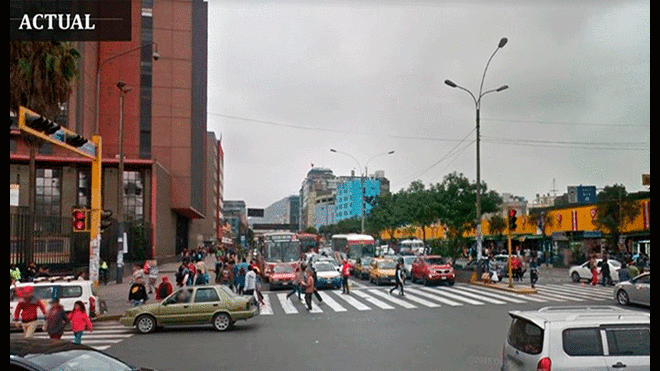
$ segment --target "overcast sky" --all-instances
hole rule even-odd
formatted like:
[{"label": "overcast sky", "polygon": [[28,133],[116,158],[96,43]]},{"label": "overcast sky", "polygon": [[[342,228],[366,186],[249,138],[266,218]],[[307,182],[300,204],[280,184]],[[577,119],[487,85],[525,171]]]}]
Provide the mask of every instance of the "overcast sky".
[{"label": "overcast sky", "polygon": [[[310,166],[331,168],[335,175],[348,175],[352,169],[360,174],[368,163],[368,173],[383,169],[394,193],[418,179],[427,185],[441,182],[446,175],[454,171],[476,181],[475,103],[467,92],[444,85],[447,78],[477,95],[486,64],[503,36],[509,42],[494,55],[485,77],[483,91],[508,85],[510,89],[484,95],[481,106],[481,177],[490,190],[521,196],[532,202],[537,194],[566,193],[566,186],[623,184],[630,193],[647,189],[641,185],[642,173],[650,173],[650,2],[644,1],[318,1],[247,1],[209,0],[209,55],[208,130],[221,137],[225,154],[224,199],[245,201],[248,207],[265,207],[289,195],[297,194]],[[394,150],[392,155],[378,155]]]}]

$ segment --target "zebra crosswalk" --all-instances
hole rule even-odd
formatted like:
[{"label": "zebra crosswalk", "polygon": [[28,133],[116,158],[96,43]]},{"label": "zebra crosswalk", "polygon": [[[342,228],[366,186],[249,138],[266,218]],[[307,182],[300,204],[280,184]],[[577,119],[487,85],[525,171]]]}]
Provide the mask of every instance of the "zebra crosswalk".
[{"label": "zebra crosswalk", "polygon": [[[93,331],[85,331],[82,338],[82,344],[92,347],[98,350],[105,350],[115,345],[136,334],[133,328],[123,326],[117,322],[93,322]],[[50,337],[47,332],[35,332],[33,335],[34,338],[39,338],[46,339]],[[62,340],[73,341],[73,335],[70,330],[65,332],[61,338]],[[22,336],[22,333],[15,333],[10,336]]]},{"label": "zebra crosswalk", "polygon": [[[388,292],[391,287],[379,288],[362,285],[352,289],[350,295],[342,294],[340,290],[325,290],[320,292],[323,303],[319,304],[316,297],[313,297],[311,313],[349,313],[353,311],[392,310],[409,310],[426,308],[430,309],[445,306],[450,307],[544,303],[599,301],[607,302],[612,301],[612,288],[583,286],[569,283],[537,285],[537,294],[519,294],[466,284],[457,284],[451,287],[427,287],[419,285],[409,285],[405,287],[405,296],[398,296],[398,290],[392,294]],[[295,295],[287,298],[288,292],[264,292],[264,304],[260,308],[260,315],[264,316],[279,315],[294,315],[308,312],[303,297],[299,298]]]}]

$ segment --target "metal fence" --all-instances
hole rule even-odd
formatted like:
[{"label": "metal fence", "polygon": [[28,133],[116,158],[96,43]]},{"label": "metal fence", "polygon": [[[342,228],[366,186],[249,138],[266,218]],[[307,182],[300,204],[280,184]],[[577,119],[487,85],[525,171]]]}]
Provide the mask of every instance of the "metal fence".
[{"label": "metal fence", "polygon": [[[52,271],[59,271],[74,272],[87,269],[89,262],[90,233],[86,232],[72,232],[71,218],[67,217],[42,215],[32,215],[26,212],[10,212],[9,228],[10,242],[10,265],[15,265],[24,270],[30,262],[34,262],[37,266],[46,266]],[[151,249],[152,241],[152,226],[148,223],[140,221],[124,223],[124,228],[127,232],[128,252],[124,257],[125,262],[141,261],[153,258]],[[118,248],[117,239],[117,223],[115,222],[101,234],[101,258],[110,264],[116,261]]]}]

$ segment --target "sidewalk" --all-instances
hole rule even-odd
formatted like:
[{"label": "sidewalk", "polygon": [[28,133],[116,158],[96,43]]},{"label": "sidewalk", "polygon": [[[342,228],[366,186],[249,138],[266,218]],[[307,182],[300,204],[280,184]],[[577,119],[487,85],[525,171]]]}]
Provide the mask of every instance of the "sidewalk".
[{"label": "sidewalk", "polygon": [[[93,321],[115,321],[119,319],[131,305],[128,301],[128,294],[131,283],[131,277],[132,271],[130,265],[124,268],[124,276],[123,281],[120,285],[114,281],[110,282],[106,285],[100,285],[98,292],[101,299],[106,301],[107,306],[107,312],[96,317]],[[474,285],[513,292],[520,294],[531,294],[536,293],[536,290],[531,288],[529,277],[529,272],[526,272],[522,281],[512,281],[512,287],[508,287],[508,277],[504,277],[501,282],[489,284],[485,284],[479,281],[469,283]],[[537,284],[542,284],[564,282],[569,282],[568,268],[554,268],[543,265],[539,269],[539,279]],[[156,285],[160,283],[162,275],[166,275],[175,287],[175,274],[180,264],[179,262],[163,263],[158,266],[159,271],[158,278]],[[213,256],[209,255],[205,258],[205,263],[211,279],[215,277],[213,272],[214,266]],[[151,294],[148,303],[154,303],[155,294]]]},{"label": "sidewalk", "polygon": [[[93,319],[95,321],[114,321],[120,318],[131,305],[128,301],[128,296],[132,278],[132,266],[128,265],[124,267],[124,276],[121,283],[116,283],[117,280],[109,281],[107,285],[100,284],[98,291],[100,299],[105,301],[107,306],[107,312],[100,315]],[[160,264],[158,266],[158,277],[156,283],[156,287],[160,284],[162,276],[167,276],[175,289],[176,287],[175,274],[181,262],[175,262]],[[215,276],[213,271],[215,263],[212,256],[208,254],[205,260],[206,267],[212,280]],[[149,303],[155,303],[155,293],[149,294]]]}]

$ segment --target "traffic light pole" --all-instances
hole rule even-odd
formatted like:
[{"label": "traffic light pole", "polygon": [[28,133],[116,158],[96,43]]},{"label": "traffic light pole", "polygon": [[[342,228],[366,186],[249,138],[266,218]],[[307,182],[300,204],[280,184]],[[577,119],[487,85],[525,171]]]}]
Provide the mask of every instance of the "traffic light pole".
[{"label": "traffic light pole", "polygon": [[91,176],[91,215],[90,238],[90,246],[89,279],[98,285],[99,266],[100,262],[101,220],[102,205],[101,204],[102,164],[101,165],[102,154],[101,135],[93,135],[92,140],[97,149],[95,158],[92,159]]},{"label": "traffic light pole", "polygon": [[89,279],[98,285],[100,253],[100,234],[102,205],[101,198],[102,170],[101,166],[102,154],[102,141],[100,135],[93,135],[91,142],[82,137],[78,134],[69,130],[25,107],[19,106],[18,124],[19,129],[23,132],[39,138],[65,149],[83,156],[92,160],[91,175],[91,209],[89,259]]}]

